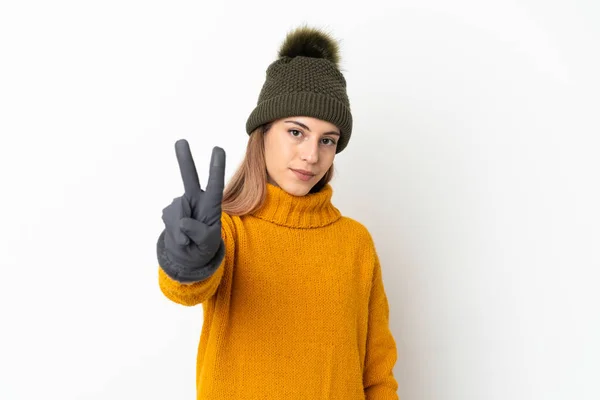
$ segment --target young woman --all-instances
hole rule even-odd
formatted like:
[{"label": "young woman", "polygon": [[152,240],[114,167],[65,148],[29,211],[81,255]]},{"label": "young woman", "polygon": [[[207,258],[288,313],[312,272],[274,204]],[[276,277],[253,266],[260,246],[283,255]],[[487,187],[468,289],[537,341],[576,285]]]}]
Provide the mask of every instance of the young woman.
[{"label": "young woman", "polygon": [[179,140],[175,146],[185,192],[162,211],[165,228],[157,242],[159,285],[166,298],[188,307],[202,303],[204,315],[197,356],[197,399],[304,399],[383,400],[398,399],[393,369],[397,358],[396,344],[389,328],[389,311],[379,260],[371,235],[362,224],[341,214],[331,202],[334,157],[348,145],[353,126],[345,80],[338,67],[338,45],[327,33],[303,26],[289,33],[279,50],[279,58],[268,67],[265,81],[256,106],[247,120],[246,128],[249,138],[245,158],[228,184],[224,188],[225,152],[217,146],[213,150],[207,187],[202,191],[187,141]]}]

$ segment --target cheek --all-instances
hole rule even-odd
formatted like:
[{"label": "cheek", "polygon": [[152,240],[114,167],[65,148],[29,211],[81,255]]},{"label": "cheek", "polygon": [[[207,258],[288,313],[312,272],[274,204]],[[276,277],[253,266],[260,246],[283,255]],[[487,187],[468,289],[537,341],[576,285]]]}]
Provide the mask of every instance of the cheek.
[{"label": "cheek", "polygon": [[275,155],[277,157],[284,162],[290,161],[288,160],[296,154],[297,143],[292,140],[287,136],[283,135],[279,139],[276,144]]},{"label": "cheek", "polygon": [[322,160],[323,164],[323,166],[327,167],[326,170],[330,167],[334,160],[335,156],[335,150],[327,149],[321,154],[320,160]]},{"label": "cheek", "polygon": [[274,137],[272,135],[270,139],[265,141],[265,156],[267,167],[271,172],[275,172],[283,170],[287,168],[293,152],[293,146],[283,137]]}]

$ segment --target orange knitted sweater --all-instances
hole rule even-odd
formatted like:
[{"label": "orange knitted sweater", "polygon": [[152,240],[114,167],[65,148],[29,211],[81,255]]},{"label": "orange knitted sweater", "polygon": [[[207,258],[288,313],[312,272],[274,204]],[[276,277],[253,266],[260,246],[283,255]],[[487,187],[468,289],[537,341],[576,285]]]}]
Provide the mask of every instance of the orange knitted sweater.
[{"label": "orange knitted sweater", "polygon": [[197,400],[235,399],[372,400],[396,400],[398,384],[393,375],[393,368],[397,359],[396,344],[389,327],[389,309],[382,278],[381,267],[371,235],[361,223],[343,216],[331,202],[332,188],[329,184],[319,192],[300,197],[294,196],[271,184],[267,184],[267,199],[257,212],[239,217],[222,213],[222,236],[226,246],[226,254],[222,263],[210,278],[191,284],[182,284],[171,279],[159,267],[159,286],[166,298],[188,307],[202,303],[204,319],[197,354]]}]

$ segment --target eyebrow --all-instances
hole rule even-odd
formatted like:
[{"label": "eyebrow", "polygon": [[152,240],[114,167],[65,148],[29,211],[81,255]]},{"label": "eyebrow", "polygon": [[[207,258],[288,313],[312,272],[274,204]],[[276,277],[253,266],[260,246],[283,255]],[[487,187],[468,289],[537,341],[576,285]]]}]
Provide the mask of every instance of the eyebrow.
[{"label": "eyebrow", "polygon": [[[293,123],[298,125],[302,127],[310,132],[311,131],[309,127],[304,124],[297,121],[292,120],[284,121],[284,122],[289,123]],[[325,135],[330,134],[340,136],[340,133],[336,131],[329,131],[331,132],[326,132]]]}]

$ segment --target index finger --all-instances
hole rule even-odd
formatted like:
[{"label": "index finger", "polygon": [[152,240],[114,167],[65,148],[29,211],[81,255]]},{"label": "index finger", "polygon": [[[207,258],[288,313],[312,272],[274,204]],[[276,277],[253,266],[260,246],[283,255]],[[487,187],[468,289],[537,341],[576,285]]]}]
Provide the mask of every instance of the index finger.
[{"label": "index finger", "polygon": [[189,146],[189,144],[186,139],[180,139],[175,144],[176,154],[184,186],[185,193],[189,197],[198,196],[201,190],[199,179],[193,158]]}]

